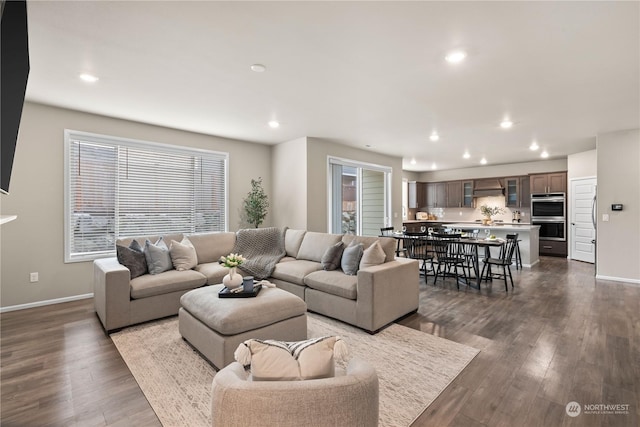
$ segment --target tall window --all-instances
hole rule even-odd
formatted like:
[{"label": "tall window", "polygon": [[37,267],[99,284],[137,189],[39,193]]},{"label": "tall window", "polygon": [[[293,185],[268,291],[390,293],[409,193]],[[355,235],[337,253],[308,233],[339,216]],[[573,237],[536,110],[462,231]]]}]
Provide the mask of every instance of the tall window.
[{"label": "tall window", "polygon": [[376,236],[380,234],[380,228],[386,226],[390,221],[391,200],[390,189],[391,174],[392,168],[335,158],[329,158],[330,182],[330,229],[332,233],[343,233],[367,236]]},{"label": "tall window", "polygon": [[115,254],[115,240],[120,237],[138,235],[158,235],[175,232],[189,233],[211,231],[225,231],[227,227],[227,166],[228,154],[177,146],[137,141],[65,130],[65,262],[90,260]]}]

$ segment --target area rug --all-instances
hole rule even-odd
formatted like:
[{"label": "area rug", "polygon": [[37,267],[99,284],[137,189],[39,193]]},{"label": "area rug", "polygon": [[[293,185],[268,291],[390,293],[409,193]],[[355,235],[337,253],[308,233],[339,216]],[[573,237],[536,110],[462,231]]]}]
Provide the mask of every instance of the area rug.
[{"label": "area rug", "polygon": [[[370,334],[340,322],[310,313],[308,317],[308,336],[339,335],[348,343],[351,356],[366,360],[376,368],[379,379],[380,393],[380,426],[409,426],[466,366],[479,353],[476,349],[399,325],[394,324],[375,335]],[[165,427],[181,426],[202,427],[211,425],[211,383],[216,370],[183,340],[178,331],[178,318],[174,317],[131,327],[111,335],[112,339],[159,419]]]}]

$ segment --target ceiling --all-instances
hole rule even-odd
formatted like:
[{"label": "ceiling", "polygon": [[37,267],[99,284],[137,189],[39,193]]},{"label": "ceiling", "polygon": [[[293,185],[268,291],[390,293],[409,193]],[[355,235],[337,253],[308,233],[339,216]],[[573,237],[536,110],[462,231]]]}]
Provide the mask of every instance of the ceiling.
[{"label": "ceiling", "polygon": [[[273,145],[307,135],[403,158],[403,169],[418,171],[478,166],[483,156],[489,165],[540,160],[540,152],[546,149],[551,159],[595,148],[596,134],[640,127],[640,2],[630,2],[88,2],[28,1],[31,67],[27,91],[27,100],[115,117],[219,136]],[[466,61],[453,65],[443,59],[452,48],[467,51]],[[77,78],[83,72],[95,74],[100,80],[92,85]],[[501,129],[499,124],[506,116],[515,123],[510,130]],[[254,73],[249,67],[257,63],[267,66],[266,72]],[[434,130],[441,136],[435,143],[428,138]],[[527,148],[534,140],[541,148],[535,152]],[[271,119],[281,123],[276,130],[267,125]]]}]

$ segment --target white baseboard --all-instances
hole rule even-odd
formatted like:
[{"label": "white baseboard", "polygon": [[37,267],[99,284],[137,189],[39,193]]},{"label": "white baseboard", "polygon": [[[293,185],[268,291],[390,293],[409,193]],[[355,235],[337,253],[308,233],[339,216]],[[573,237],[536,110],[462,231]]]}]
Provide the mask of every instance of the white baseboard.
[{"label": "white baseboard", "polygon": [[77,295],[74,296],[55,299],[41,301],[30,303],[4,307],[0,307],[0,313],[21,310],[43,306],[56,304],[85,299],[93,298],[94,294],[90,292],[89,294]]},{"label": "white baseboard", "polygon": [[625,278],[615,277],[600,275],[596,275],[596,279],[613,281],[620,282],[624,282],[630,284],[636,284],[640,285],[640,280],[636,279]]}]

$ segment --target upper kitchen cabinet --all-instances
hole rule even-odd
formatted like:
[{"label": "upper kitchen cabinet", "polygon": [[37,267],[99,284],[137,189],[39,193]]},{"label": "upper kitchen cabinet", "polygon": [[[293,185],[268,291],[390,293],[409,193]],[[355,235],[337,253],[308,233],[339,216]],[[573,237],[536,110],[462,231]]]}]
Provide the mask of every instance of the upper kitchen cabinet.
[{"label": "upper kitchen cabinet", "polygon": [[445,182],[439,182],[435,183],[427,183],[426,187],[427,207],[446,207],[447,199],[447,187]]},{"label": "upper kitchen cabinet", "polygon": [[555,173],[539,174],[534,174],[530,175],[530,187],[531,193],[535,194],[546,193],[567,192],[567,172],[553,172]]},{"label": "upper kitchen cabinet", "polygon": [[521,176],[517,177],[504,178],[505,186],[505,205],[508,207],[521,208],[530,206],[530,180],[528,176]]},{"label": "upper kitchen cabinet", "polygon": [[473,189],[474,185],[473,181],[462,181],[462,207],[474,207],[473,198]]},{"label": "upper kitchen cabinet", "polygon": [[446,183],[447,201],[446,203],[447,207],[462,207],[462,181],[450,181]]},{"label": "upper kitchen cabinet", "polygon": [[426,193],[426,183],[413,181],[408,181],[408,204],[410,209],[417,209],[422,208],[427,206]]}]

